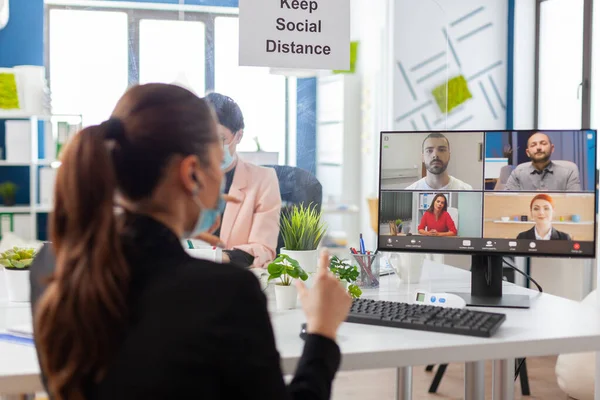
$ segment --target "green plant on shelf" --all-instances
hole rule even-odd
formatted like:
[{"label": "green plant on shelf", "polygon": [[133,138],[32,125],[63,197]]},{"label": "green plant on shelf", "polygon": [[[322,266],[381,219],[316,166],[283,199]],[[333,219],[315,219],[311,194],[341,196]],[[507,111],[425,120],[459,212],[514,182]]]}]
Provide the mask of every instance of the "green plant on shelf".
[{"label": "green plant on shelf", "polygon": [[358,298],[362,295],[362,291],[355,283],[358,279],[359,275],[359,271],[357,265],[351,265],[347,260],[343,260],[336,256],[333,256],[330,261],[329,269],[340,281],[349,283],[347,289],[352,298]]},{"label": "green plant on shelf", "polygon": [[276,284],[283,286],[291,286],[292,282],[292,279],[300,279],[305,282],[308,278],[308,275],[300,266],[296,260],[284,254],[281,254],[268,265],[269,281],[279,278],[280,282]]},{"label": "green plant on shelf", "polygon": [[0,184],[0,195],[2,198],[5,206],[11,206],[15,204],[15,197],[18,190],[18,186],[14,183],[9,181],[6,181]]},{"label": "green plant on shelf", "polygon": [[6,250],[0,254],[0,265],[4,266],[6,269],[13,270],[28,270],[31,264],[37,253],[34,248],[21,248],[16,246],[11,249]]}]

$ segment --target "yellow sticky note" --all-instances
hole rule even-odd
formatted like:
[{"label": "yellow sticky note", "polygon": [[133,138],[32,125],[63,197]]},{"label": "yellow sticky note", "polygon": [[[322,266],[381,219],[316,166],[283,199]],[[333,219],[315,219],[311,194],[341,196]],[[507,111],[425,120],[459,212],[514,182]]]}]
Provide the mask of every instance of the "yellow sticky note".
[{"label": "yellow sticky note", "polygon": [[353,74],[356,70],[356,65],[358,53],[358,46],[359,42],[357,41],[353,41],[350,45],[350,69],[346,71],[344,70],[334,70],[333,72],[334,74],[347,73]]},{"label": "yellow sticky note", "polygon": [[0,109],[18,109],[20,108],[15,74],[9,73],[0,73]]},{"label": "yellow sticky note", "polygon": [[433,89],[432,93],[440,110],[444,113],[448,113],[458,106],[462,104],[473,96],[469,90],[467,81],[463,75],[459,75],[449,80],[445,83]]}]

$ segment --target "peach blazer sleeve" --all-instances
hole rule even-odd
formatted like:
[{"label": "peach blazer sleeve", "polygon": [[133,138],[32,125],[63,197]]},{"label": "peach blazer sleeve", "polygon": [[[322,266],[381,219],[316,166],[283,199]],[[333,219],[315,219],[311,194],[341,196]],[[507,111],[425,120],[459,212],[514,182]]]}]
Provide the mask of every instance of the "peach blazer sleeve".
[{"label": "peach blazer sleeve", "polygon": [[252,267],[266,268],[267,264],[275,258],[278,239],[281,203],[279,184],[275,170],[267,167],[261,167],[239,160],[229,194],[241,200],[240,204],[228,203],[223,218],[221,230],[221,238],[228,249],[240,249],[255,257]]}]

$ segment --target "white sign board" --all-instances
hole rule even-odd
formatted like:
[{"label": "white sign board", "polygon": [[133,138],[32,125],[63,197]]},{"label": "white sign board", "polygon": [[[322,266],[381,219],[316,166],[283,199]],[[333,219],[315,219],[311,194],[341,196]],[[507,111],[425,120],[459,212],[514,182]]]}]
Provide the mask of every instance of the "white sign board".
[{"label": "white sign board", "polygon": [[260,66],[284,68],[328,69],[348,70],[350,66],[350,0],[239,0],[239,64],[246,66]]}]

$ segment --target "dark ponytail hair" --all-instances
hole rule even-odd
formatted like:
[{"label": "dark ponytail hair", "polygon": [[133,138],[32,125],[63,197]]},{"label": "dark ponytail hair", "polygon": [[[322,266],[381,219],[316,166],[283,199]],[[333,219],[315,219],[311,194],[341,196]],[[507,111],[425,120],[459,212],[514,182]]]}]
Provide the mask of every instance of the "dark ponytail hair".
[{"label": "dark ponytail hair", "polygon": [[207,103],[185,89],[172,85],[151,84],[133,87],[119,101],[111,119],[98,126],[85,128],[72,139],[65,149],[56,182],[54,210],[50,217],[50,236],[56,256],[56,269],[44,294],[40,299],[34,314],[35,337],[42,370],[47,377],[49,393],[57,400],[84,399],[86,387],[102,379],[122,340],[128,319],[127,299],[130,273],[120,239],[120,223],[115,214],[114,199],[117,192],[129,200],[140,200],[150,196],[161,177],[167,162],[175,155],[197,155],[201,162],[208,163],[209,144],[218,144],[215,119]]}]

